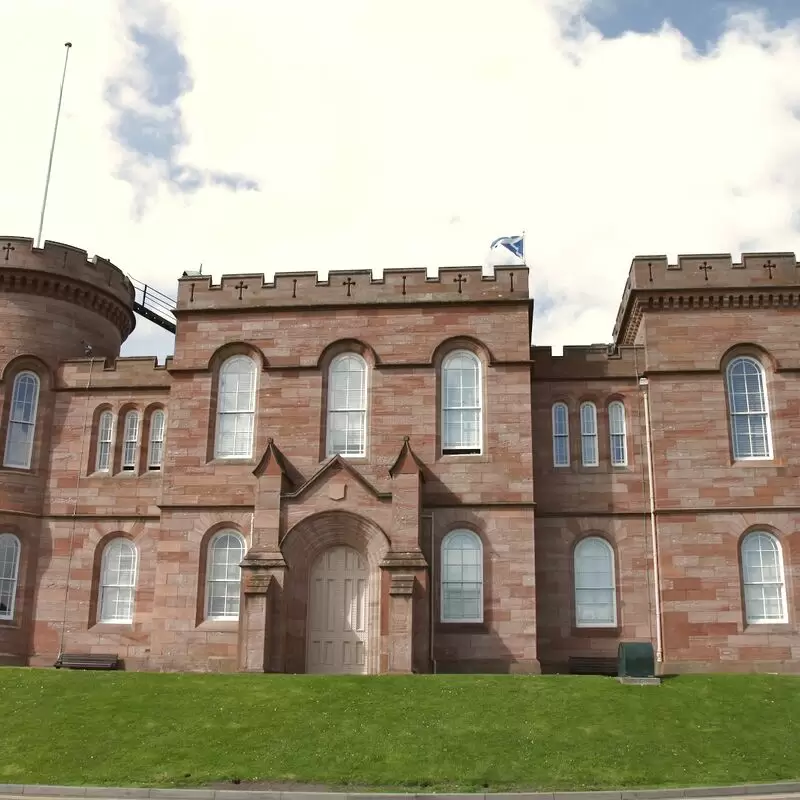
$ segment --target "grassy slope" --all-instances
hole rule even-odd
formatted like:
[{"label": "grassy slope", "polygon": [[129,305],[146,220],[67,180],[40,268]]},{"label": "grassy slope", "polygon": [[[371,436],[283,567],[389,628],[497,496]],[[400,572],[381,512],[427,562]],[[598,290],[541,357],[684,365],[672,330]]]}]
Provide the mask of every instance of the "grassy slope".
[{"label": "grassy slope", "polygon": [[185,786],[229,780],[288,781],[396,789],[585,789],[722,784],[800,778],[800,678],[783,676],[694,676],[668,680],[661,687],[622,687],[614,679],[562,677],[474,676],[343,677],[56,672],[41,670],[0,669],[0,783]]}]

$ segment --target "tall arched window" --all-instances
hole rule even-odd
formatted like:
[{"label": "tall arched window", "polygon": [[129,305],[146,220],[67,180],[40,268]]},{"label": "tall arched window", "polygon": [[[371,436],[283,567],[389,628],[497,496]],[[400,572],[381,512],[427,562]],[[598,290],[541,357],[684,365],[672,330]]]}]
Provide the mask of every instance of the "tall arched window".
[{"label": "tall arched window", "polygon": [[21,548],[19,540],[15,535],[3,532],[0,536],[0,620],[10,620],[14,618],[16,595]]},{"label": "tall arched window", "polygon": [[627,454],[627,443],[625,409],[622,401],[613,401],[608,407],[611,463],[614,466],[626,466],[628,461]]},{"label": "tall arched window", "polygon": [[441,621],[446,622],[483,622],[483,564],[481,539],[474,533],[467,530],[456,530],[447,534],[442,542],[441,565]]},{"label": "tall arched window", "polygon": [[336,454],[354,457],[364,456],[366,452],[367,398],[367,365],[359,355],[348,353],[335,357],[329,368],[328,387],[327,456]]},{"label": "tall arched window", "polygon": [[595,405],[591,402],[584,402],[580,408],[581,438],[581,444],[582,462],[583,466],[599,466],[597,426],[597,414]]},{"label": "tall arched window", "polygon": [[31,465],[40,385],[39,377],[34,372],[26,371],[18,374],[15,379],[13,385],[7,437],[4,458],[4,466],[15,468],[29,469]]},{"label": "tall arched window", "polygon": [[617,623],[614,557],[613,551],[608,542],[599,537],[588,537],[579,542],[574,551],[575,610],[577,627],[615,627]]},{"label": "tall arched window", "polygon": [[215,458],[248,458],[252,456],[257,380],[257,368],[255,362],[247,356],[235,356],[225,361],[220,370],[218,398],[215,454]]},{"label": "tall arched window", "polygon": [[750,357],[738,357],[731,361],[726,369],[731,432],[734,459],[767,459],[772,457],[772,446],[768,404],[764,369],[758,361]]},{"label": "tall arched window", "polygon": [[137,462],[140,426],[140,416],[137,410],[131,410],[125,415],[124,424],[124,437],[123,446],[122,469],[125,471],[135,471]]},{"label": "tall arched window", "polygon": [[775,536],[769,533],[760,531],[750,533],[743,538],[741,545],[741,556],[746,620],[748,624],[784,623],[788,620],[783,561],[780,543]]},{"label": "tall arched window", "polygon": [[562,402],[553,404],[552,411],[553,458],[553,463],[555,467],[568,467],[570,464],[569,441],[569,431],[568,408],[566,404]]},{"label": "tall arched window", "polygon": [[113,439],[114,417],[111,411],[104,411],[100,416],[98,423],[96,468],[96,471],[110,471],[112,444]]},{"label": "tall arched window", "polygon": [[132,623],[133,619],[135,591],[137,574],[137,553],[135,545],[127,539],[115,538],[105,546],[102,556],[99,607],[99,622],[108,623]]},{"label": "tall arched window", "polygon": [[148,470],[160,470],[162,465],[165,429],[165,411],[158,409],[152,412],[150,420],[150,424],[148,454]]},{"label": "tall arched window", "polygon": [[246,546],[243,539],[236,531],[223,531],[216,534],[209,543],[206,573],[206,619],[237,619],[239,615],[241,575],[240,564],[244,556]]},{"label": "tall arched window", "polygon": [[482,449],[482,393],[480,360],[470,351],[457,351],[448,355],[442,366],[442,450],[444,454],[479,454]]}]

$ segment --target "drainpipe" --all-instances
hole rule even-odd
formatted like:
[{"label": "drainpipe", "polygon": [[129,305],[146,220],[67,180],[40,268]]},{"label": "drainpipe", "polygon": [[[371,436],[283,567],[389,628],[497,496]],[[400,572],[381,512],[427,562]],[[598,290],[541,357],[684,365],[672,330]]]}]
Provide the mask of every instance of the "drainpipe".
[{"label": "drainpipe", "polygon": [[656,628],[656,663],[663,663],[663,646],[662,613],[658,537],[655,496],[655,478],[652,439],[649,387],[649,379],[643,376],[639,381],[639,385],[642,390],[643,398],[648,469],[649,507],[651,538],[651,543],[653,554],[653,564]]},{"label": "drainpipe", "polygon": [[437,674],[437,664],[434,647],[435,645],[435,561],[436,557],[435,538],[434,512],[432,511],[425,514],[421,514],[421,518],[430,520],[430,546],[429,591],[429,639],[430,657],[432,665],[433,674]]}]

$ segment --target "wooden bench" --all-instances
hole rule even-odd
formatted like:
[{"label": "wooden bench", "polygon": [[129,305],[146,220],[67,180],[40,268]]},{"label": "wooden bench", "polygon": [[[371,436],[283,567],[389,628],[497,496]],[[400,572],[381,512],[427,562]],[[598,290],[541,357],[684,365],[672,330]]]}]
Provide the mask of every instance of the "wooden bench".
[{"label": "wooden bench", "polygon": [[54,665],[56,669],[62,668],[77,669],[111,670],[119,668],[119,659],[117,655],[111,654],[96,654],[74,653],[72,654],[62,653],[58,658]]},{"label": "wooden bench", "polygon": [[578,656],[568,658],[568,665],[570,674],[583,675],[595,675],[616,676],[618,673],[618,662],[616,657],[588,656]]}]

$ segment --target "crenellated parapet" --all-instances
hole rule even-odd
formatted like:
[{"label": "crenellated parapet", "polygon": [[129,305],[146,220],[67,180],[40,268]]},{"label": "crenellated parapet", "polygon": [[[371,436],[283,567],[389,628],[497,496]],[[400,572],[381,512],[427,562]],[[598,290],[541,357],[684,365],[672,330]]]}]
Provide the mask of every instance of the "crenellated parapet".
[{"label": "crenellated parapet", "polygon": [[379,304],[457,303],[474,302],[517,301],[528,299],[528,267],[496,267],[492,275],[484,275],[481,267],[442,267],[436,276],[429,277],[425,268],[385,270],[382,277],[375,278],[370,271],[331,271],[323,281],[317,272],[277,273],[272,281],[266,281],[263,274],[242,274],[224,275],[216,285],[210,276],[185,276],[179,280],[177,312],[232,309],[351,306]]},{"label": "crenellated parapet", "polygon": [[594,380],[637,378],[643,368],[644,358],[642,348],[633,346],[619,347],[608,344],[595,344],[586,346],[564,346],[562,355],[554,355],[551,347],[531,347],[532,377],[533,382],[546,381],[567,381],[578,382]]},{"label": "crenellated parapet", "polygon": [[637,256],[633,260],[617,316],[613,334],[618,344],[631,344],[635,342],[642,314],[645,309],[740,308],[800,305],[800,269],[794,253],[774,252],[770,253],[744,253],[740,262],[734,262],[731,254],[681,255],[674,264],[670,264],[666,256]]},{"label": "crenellated parapet", "polygon": [[113,360],[93,359],[75,359],[63,362],[58,367],[56,388],[67,390],[108,389],[142,390],[143,391],[164,389],[168,391],[171,385],[171,376],[164,364],[159,364],[155,357],[127,357]]}]

